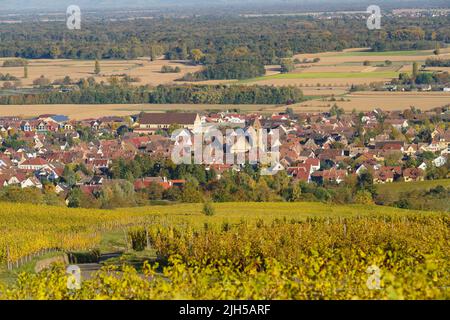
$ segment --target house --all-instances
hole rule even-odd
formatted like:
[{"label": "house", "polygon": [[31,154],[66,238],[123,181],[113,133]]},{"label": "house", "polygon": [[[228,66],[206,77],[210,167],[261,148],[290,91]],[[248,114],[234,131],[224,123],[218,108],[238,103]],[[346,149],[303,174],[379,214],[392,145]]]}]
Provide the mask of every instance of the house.
[{"label": "house", "polygon": [[441,156],[438,157],[432,161],[433,165],[436,167],[440,167],[444,166],[447,162],[447,157]]},{"label": "house", "polygon": [[403,171],[403,178],[405,182],[418,181],[424,181],[424,172],[422,169],[416,168],[408,168]]},{"label": "house", "polygon": [[261,175],[274,175],[281,171],[285,170],[284,166],[283,165],[279,163],[276,163],[274,164],[268,168],[263,168],[261,171]]},{"label": "house", "polygon": [[408,127],[409,125],[407,120],[405,119],[387,119],[386,118],[385,123],[390,125],[394,127],[395,129],[400,130],[401,130]]},{"label": "house", "polygon": [[311,176],[312,180],[319,183],[335,183],[339,184],[344,181],[346,177],[348,174],[346,170],[339,170],[335,168],[330,168],[332,169],[322,171],[318,171],[314,172]]},{"label": "house", "polygon": [[173,126],[177,125],[183,128],[191,130],[198,130],[201,126],[201,119],[197,113],[179,113],[172,112],[168,113],[145,113],[140,116],[137,122],[137,128],[134,129],[134,132],[138,133],[151,134],[158,130],[166,130]]},{"label": "house", "polygon": [[373,177],[373,182],[377,184],[392,183],[394,179],[394,176],[392,172],[388,171],[384,171],[378,170],[380,171],[375,171]]},{"label": "house", "polygon": [[423,162],[417,167],[420,169],[425,171],[427,168],[427,164],[424,162]]},{"label": "house", "polygon": [[311,166],[306,164],[302,165],[301,165],[294,167],[289,167],[287,170],[287,174],[291,177],[296,180],[308,182],[308,184],[311,180]]},{"label": "house", "polygon": [[37,157],[39,158],[32,158],[24,161],[18,165],[18,168],[24,170],[38,170],[49,167],[48,163],[45,159],[41,158]]},{"label": "house", "polygon": [[169,180],[165,177],[145,177],[147,178],[137,179],[134,183],[134,187],[136,191],[147,189],[150,185],[155,184],[159,185],[165,190],[169,189],[173,187],[183,187],[186,181],[181,179],[177,180]]},{"label": "house", "polygon": [[304,161],[305,166],[306,165],[309,165],[311,168],[311,173],[315,172],[316,171],[320,170],[321,166],[320,160],[316,158],[309,158]]},{"label": "house", "polygon": [[30,177],[25,180],[23,180],[20,184],[21,188],[35,187],[36,188],[42,189],[42,183],[35,177]]}]

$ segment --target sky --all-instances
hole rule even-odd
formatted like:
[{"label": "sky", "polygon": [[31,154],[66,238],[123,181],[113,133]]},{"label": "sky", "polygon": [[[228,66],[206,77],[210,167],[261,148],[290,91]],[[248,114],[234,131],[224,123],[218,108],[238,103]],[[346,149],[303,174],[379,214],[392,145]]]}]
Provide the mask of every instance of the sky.
[{"label": "sky", "polygon": [[398,6],[412,7],[428,5],[435,6],[450,6],[450,1],[446,0],[373,0],[369,1],[363,0],[129,0],[125,1],[121,0],[0,0],[0,12],[3,10],[34,10],[38,9],[45,10],[61,10],[72,4],[77,5],[83,8],[96,9],[107,8],[114,9],[126,7],[146,7],[150,8],[175,7],[193,7],[235,6],[242,6],[249,7],[257,5],[258,7],[265,6],[275,7],[292,6],[296,6],[301,9],[327,8],[326,3],[333,4],[332,8],[338,8],[340,6],[346,10],[353,5],[362,5],[361,2],[365,3],[376,4],[381,3]]}]

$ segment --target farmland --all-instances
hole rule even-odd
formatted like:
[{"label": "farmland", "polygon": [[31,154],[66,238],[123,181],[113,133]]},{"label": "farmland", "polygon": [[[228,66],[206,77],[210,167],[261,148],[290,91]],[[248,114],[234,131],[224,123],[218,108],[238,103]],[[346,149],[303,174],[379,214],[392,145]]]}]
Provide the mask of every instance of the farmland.
[{"label": "farmland", "polygon": [[[328,52],[313,54],[300,54],[293,57],[299,61],[320,59],[320,61],[312,63],[301,63],[297,65],[295,70],[286,74],[274,73],[273,71],[265,76],[244,81],[247,83],[252,83],[256,82],[260,84],[285,85],[314,86],[319,82],[322,86],[340,88],[348,88],[352,84],[369,84],[373,82],[386,82],[398,77],[399,72],[411,72],[413,62],[424,63],[426,59],[434,56],[431,50],[415,51],[397,51],[375,52],[367,51],[367,48],[356,48],[342,51],[343,52]],[[444,59],[450,57],[450,49],[444,49],[440,57]],[[363,65],[367,61],[370,65]],[[391,61],[387,65],[386,61]]]},{"label": "farmland", "polygon": [[76,105],[72,104],[70,105],[12,105],[4,106],[0,105],[0,116],[18,116],[31,117],[41,115],[39,114],[54,113],[63,114],[77,120],[102,117],[106,115],[110,115],[123,116],[136,114],[142,112],[157,112],[176,111],[180,110],[187,111],[227,110],[238,109],[243,112],[251,112],[262,111],[275,108],[275,105],[214,105],[192,104],[120,104]]},{"label": "farmland", "polygon": [[[247,299],[403,299],[448,298],[448,291],[442,289],[449,279],[448,269],[449,253],[447,243],[449,239],[448,216],[444,214],[367,206],[330,206],[318,203],[225,203],[213,205],[217,213],[211,217],[203,216],[201,204],[190,204],[109,211],[70,209],[7,204],[1,204],[5,209],[0,215],[1,229],[9,228],[10,239],[8,245],[20,253],[29,249],[31,244],[46,246],[46,237],[51,238],[51,246],[58,246],[56,234],[65,233],[64,240],[76,235],[75,241],[59,243],[59,248],[64,250],[92,248],[98,246],[108,229],[127,230],[133,245],[128,251],[127,256],[139,255],[138,235],[145,231],[150,247],[149,255],[157,258],[161,266],[152,257],[137,270],[127,265],[127,258],[122,259],[123,266],[110,265],[84,282],[80,290],[73,292],[66,287],[67,278],[60,266],[36,274],[30,272],[20,275],[20,280],[7,291],[0,286],[0,298],[5,299]],[[371,290],[368,284],[367,268],[372,265],[381,269],[381,290]],[[82,241],[92,230],[98,230],[97,239],[90,238],[88,244]],[[28,236],[22,240],[25,231]]]},{"label": "farmland", "polygon": [[[343,108],[347,112],[356,111],[370,111],[377,107],[387,111],[408,109],[412,105],[425,111],[450,103],[450,93],[446,92],[363,92],[348,93],[342,89],[323,87],[310,87],[303,90],[305,96],[311,97],[307,101],[289,106],[296,112],[319,112],[328,111],[334,103]],[[285,111],[286,105],[256,105],[252,104],[240,105],[184,104],[99,104],[93,105],[72,104],[68,105],[16,105],[0,106],[0,116],[18,116],[31,117],[49,113],[64,114],[75,120],[94,118],[110,115],[125,116],[143,112],[190,111],[195,111],[199,112],[212,110],[223,111],[237,109],[243,112],[259,112],[263,114]],[[335,95],[335,101],[330,100],[331,95]]]},{"label": "farmland", "polygon": [[[351,85],[367,85],[371,83],[384,83],[398,77],[400,72],[411,73],[413,61],[421,63],[433,55],[432,51],[406,51],[370,52],[363,48],[334,52],[295,55],[295,59],[310,62],[296,64],[296,69],[289,73],[281,74],[277,65],[266,66],[266,76],[241,81],[231,80],[215,80],[196,82],[196,84],[249,84],[284,86],[300,86],[308,100],[293,106],[295,112],[311,112],[326,111],[335,103],[328,99],[332,96],[336,97],[336,103],[346,111],[367,111],[377,108],[388,110],[403,110],[413,106],[425,110],[445,105],[450,102],[450,92],[348,92]],[[162,85],[179,84],[184,82],[175,81],[187,73],[201,70],[202,66],[194,66],[182,61],[168,61],[161,58],[151,62],[148,57],[132,60],[101,60],[101,74],[94,75],[94,61],[58,59],[30,60],[28,68],[28,79],[23,79],[23,67],[0,67],[0,72],[4,74],[9,73],[20,78],[23,86],[30,87],[34,79],[44,75],[52,81],[59,80],[69,75],[73,81],[83,78],[93,77],[98,81],[108,82],[111,76],[127,76],[140,79],[132,85]],[[144,111],[164,112],[168,110],[185,110],[194,111],[239,109],[244,112],[263,112],[268,113],[283,110],[285,106],[265,105],[219,105],[159,105],[131,104],[111,105],[97,105],[91,108],[81,105],[36,105],[0,107],[0,116],[14,115],[33,116],[45,113],[59,113],[66,114],[75,119],[93,118],[108,114],[122,116]],[[160,68],[165,65],[181,68],[181,73],[161,73]],[[448,71],[447,68],[431,67],[424,70],[431,72],[438,71]],[[440,58],[449,58],[450,49],[442,49]],[[312,63],[316,57],[321,60]],[[0,63],[6,59],[0,59]]]},{"label": "farmland", "polygon": [[[34,80],[43,75],[51,81],[63,79],[65,76],[69,76],[72,80],[77,81],[83,78],[94,77],[98,82],[103,81],[108,81],[110,77],[127,75],[134,78],[139,78],[138,84],[160,85],[161,84],[174,84],[176,79],[180,78],[185,74],[189,72],[195,72],[201,69],[201,67],[188,65],[183,61],[168,61],[161,58],[151,62],[149,57],[132,60],[101,60],[100,65],[101,71],[98,75],[94,73],[94,61],[90,60],[49,59],[43,59],[29,60],[28,69],[28,78],[23,78],[24,72],[22,67],[0,67],[0,71],[3,74],[9,73],[14,76],[19,77],[24,86],[31,86]],[[161,68],[166,65],[173,67],[178,67],[182,70],[178,73],[161,73]],[[8,59],[4,58],[0,60],[0,66]]]},{"label": "farmland", "polygon": [[328,99],[316,99],[293,105],[292,108],[297,112],[316,112],[329,110],[332,105],[336,104],[349,113],[353,110],[362,111],[369,111],[378,108],[388,111],[400,110],[404,110],[414,106],[423,110],[427,110],[446,105],[450,103],[450,92],[353,92],[355,93],[344,94],[335,98],[335,102]]}]

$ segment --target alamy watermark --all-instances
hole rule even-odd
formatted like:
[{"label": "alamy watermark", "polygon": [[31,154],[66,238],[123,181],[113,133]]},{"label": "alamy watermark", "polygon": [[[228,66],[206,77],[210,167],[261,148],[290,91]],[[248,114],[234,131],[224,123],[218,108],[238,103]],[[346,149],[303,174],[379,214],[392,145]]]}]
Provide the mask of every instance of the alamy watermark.
[{"label": "alamy watermark", "polygon": [[75,5],[71,5],[67,8],[66,13],[67,19],[66,24],[68,29],[71,30],[80,30],[81,28],[81,10],[79,6]]},{"label": "alamy watermark", "polygon": [[369,290],[380,290],[381,288],[381,272],[380,268],[376,265],[373,265],[368,267],[366,271],[369,275],[367,281],[366,280],[366,285]]},{"label": "alamy watermark", "polygon": [[201,132],[192,132],[186,129],[179,129],[174,131],[171,136],[174,146],[171,155],[172,161],[176,164],[218,165],[225,164],[230,165],[259,164],[267,168],[261,173],[265,175],[270,175],[274,174],[282,168],[279,165],[280,154],[279,150],[280,142],[280,136],[278,128],[269,130],[263,129],[257,130],[251,127],[245,130],[241,129],[228,129],[221,131],[217,126],[212,126]]},{"label": "alamy watermark", "polygon": [[377,30],[381,29],[381,16],[382,18],[380,6],[375,5],[371,5],[367,8],[366,12],[371,14],[370,15],[367,20],[367,28],[370,30]]},{"label": "alamy watermark", "polygon": [[79,266],[75,265],[71,265],[67,267],[66,272],[68,274],[67,281],[67,288],[70,290],[80,290],[81,288],[81,270]]}]

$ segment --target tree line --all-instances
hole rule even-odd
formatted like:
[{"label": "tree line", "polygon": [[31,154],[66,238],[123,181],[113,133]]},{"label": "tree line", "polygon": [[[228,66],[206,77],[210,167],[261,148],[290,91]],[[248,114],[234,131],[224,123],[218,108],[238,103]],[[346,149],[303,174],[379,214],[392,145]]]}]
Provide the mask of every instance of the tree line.
[{"label": "tree line", "polygon": [[272,86],[256,86],[236,85],[232,86],[222,85],[161,85],[156,87],[144,86],[133,86],[121,83],[110,84],[98,83],[91,81],[82,81],[77,87],[65,92],[53,89],[36,93],[19,93],[0,96],[0,105],[18,104],[22,105],[31,104],[139,104],[143,103],[160,104],[281,104],[299,102],[303,100],[303,93],[299,88],[291,86],[276,87]]}]

